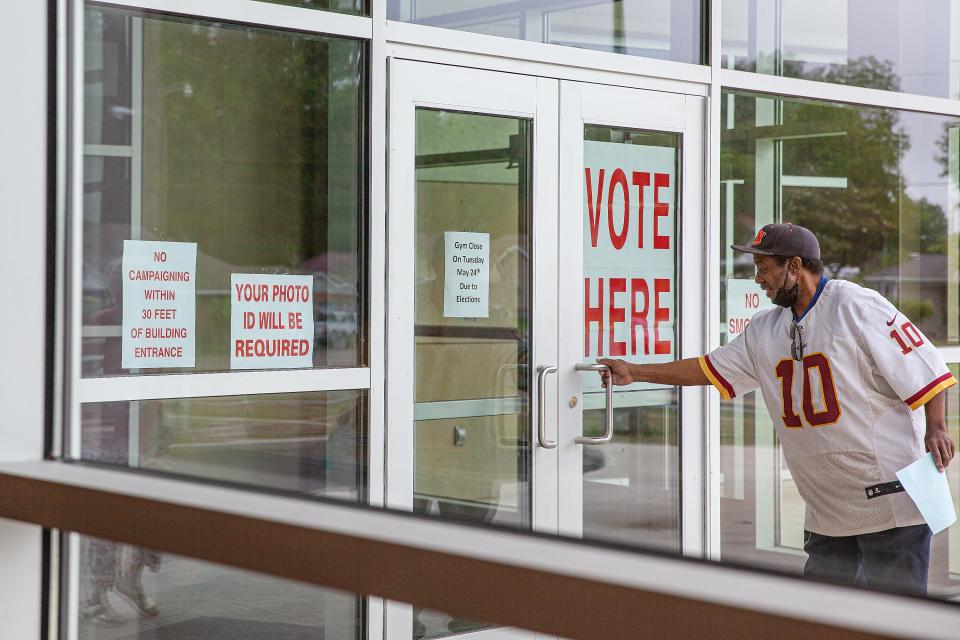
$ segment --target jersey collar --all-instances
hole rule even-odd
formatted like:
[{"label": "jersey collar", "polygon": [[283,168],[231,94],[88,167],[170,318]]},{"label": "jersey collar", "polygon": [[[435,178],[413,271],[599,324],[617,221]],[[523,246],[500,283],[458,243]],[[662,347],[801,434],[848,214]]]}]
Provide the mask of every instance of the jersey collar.
[{"label": "jersey collar", "polygon": [[827,276],[822,276],[819,282],[815,293],[808,306],[799,317],[791,310],[795,322],[800,322],[809,312],[813,308],[821,294],[828,280]]}]

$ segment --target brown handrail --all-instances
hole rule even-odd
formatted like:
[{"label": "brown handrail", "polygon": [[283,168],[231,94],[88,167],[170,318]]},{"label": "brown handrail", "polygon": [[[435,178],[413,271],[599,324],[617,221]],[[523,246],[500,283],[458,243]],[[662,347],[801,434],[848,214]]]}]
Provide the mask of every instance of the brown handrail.
[{"label": "brown handrail", "polygon": [[[384,597],[453,613],[468,619],[488,621],[571,638],[614,640],[618,639],[769,638],[808,640],[864,640],[890,637],[804,620],[496,561],[336,532],[332,530],[180,504],[176,501],[117,494],[114,487],[94,487],[42,479],[35,469],[29,474],[16,473],[16,465],[0,465],[0,517],[8,518],[173,553],[350,592]],[[316,503],[292,498],[276,498],[292,509],[317,507]],[[186,482],[149,477],[178,493],[191,486]],[[376,514],[386,524],[415,516],[384,511]],[[583,548],[577,543],[543,539],[544,551],[557,544]],[[264,500],[262,494],[213,487],[212,491],[225,491]],[[120,471],[106,471],[118,480],[141,477]],[[525,537],[491,529],[490,536]],[[77,467],[66,463],[47,462],[35,464]],[[453,524],[429,522],[429,526],[461,527]],[[336,509],[364,509],[356,507],[335,505]]]}]

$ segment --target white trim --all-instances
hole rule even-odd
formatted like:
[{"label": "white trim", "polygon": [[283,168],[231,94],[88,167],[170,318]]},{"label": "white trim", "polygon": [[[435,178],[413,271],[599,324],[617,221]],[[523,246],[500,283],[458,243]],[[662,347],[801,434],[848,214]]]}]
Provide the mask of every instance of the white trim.
[{"label": "white trim", "polygon": [[81,619],[80,612],[80,591],[81,581],[80,577],[81,567],[80,536],[66,532],[58,532],[62,536],[66,536],[66,562],[60,573],[63,582],[67,585],[62,594],[61,600],[58,608],[63,609],[65,616],[64,629],[67,640],[79,640],[79,627]]},{"label": "white trim", "polygon": [[373,27],[371,18],[341,14],[328,11],[289,6],[254,0],[206,0],[199,2],[192,0],[104,0],[103,4],[120,8],[141,9],[150,10],[166,14],[177,14],[191,17],[290,29],[298,31],[365,39],[372,38]]},{"label": "white trim", "polygon": [[[531,244],[532,256],[531,309],[532,374],[535,381],[540,366],[559,366],[558,353],[558,280],[559,170],[559,100],[561,83],[551,78],[537,78],[537,115],[533,125],[533,140],[532,193]],[[557,448],[549,449],[540,446],[538,434],[540,397],[538,386],[534,383],[528,396],[531,420],[532,474],[533,483],[532,502],[533,530],[556,535],[560,494],[558,490],[559,457]],[[559,408],[557,374],[551,374],[546,377],[544,388],[544,419],[547,440],[557,441],[559,436]]]},{"label": "white trim", "polygon": [[584,120],[596,120],[597,113],[584,114],[584,90],[591,86],[575,82],[561,82],[559,89],[559,180],[557,292],[557,309],[574,311],[559,314],[557,361],[557,438],[558,444],[557,525],[560,535],[579,538],[583,535],[583,445],[576,443],[575,438],[582,435],[582,406],[570,406],[569,399],[583,400],[581,373],[574,369],[575,364],[583,360],[583,285],[583,222]]},{"label": "white trim", "polygon": [[[723,62],[722,49],[722,0],[710,0],[710,50],[711,82],[708,109],[705,155],[705,174],[707,190],[703,231],[704,235],[704,289],[702,339],[701,353],[708,353],[719,346],[720,333],[716,331],[720,320],[720,250],[719,246],[721,210],[720,205],[720,164],[722,123],[721,118],[722,91],[719,80]],[[708,389],[701,396],[704,406],[704,419],[700,434],[702,440],[705,478],[704,515],[704,557],[715,560],[720,560],[722,527],[721,522],[720,480],[721,476],[720,445],[720,415],[718,394]]]},{"label": "white trim", "polygon": [[68,236],[67,232],[69,163],[69,81],[70,68],[68,55],[70,39],[67,0],[57,0],[56,8],[57,24],[57,55],[56,60],[57,80],[56,103],[56,192],[55,207],[56,241],[54,251],[54,272],[52,279],[55,284],[54,307],[46,311],[53,314],[54,321],[53,345],[54,353],[51,388],[53,396],[50,403],[52,414],[49,419],[52,427],[50,455],[63,456],[66,368],[67,305],[67,268],[66,264]]},{"label": "white trim", "polygon": [[132,157],[133,153],[131,146],[127,145],[93,144],[83,144],[83,153],[87,156],[110,157]]},{"label": "white trim", "polygon": [[822,188],[834,188],[847,189],[847,177],[807,176],[781,175],[780,180],[781,187],[799,187]]},{"label": "white trim", "polygon": [[[4,311],[0,316],[0,331],[8,338],[4,346],[0,405],[3,409],[0,443],[0,460],[40,460],[44,454],[44,439],[47,360],[45,351],[47,321],[54,310],[47,307],[48,276],[52,259],[47,246],[48,185],[61,175],[48,175],[48,76],[53,60],[48,60],[49,27],[48,2],[6,3],[0,31],[0,59],[4,60],[3,79],[6,97],[0,127],[0,207],[3,223],[3,249],[0,253],[0,270],[4,275]],[[42,528],[11,521],[0,521],[0,605],[1,635],[8,638],[39,638],[46,611],[41,609],[42,577]]]},{"label": "white trim", "polygon": [[518,414],[522,411],[524,404],[519,396],[514,397],[494,398],[416,403],[414,405],[414,421],[430,420]]},{"label": "white trim", "polygon": [[[386,448],[384,505],[390,508],[410,511],[413,507],[413,464],[414,338],[414,322],[411,302],[414,298],[414,274],[391,265],[415,265],[415,233],[414,229],[415,201],[415,110],[417,66],[390,60],[388,70],[389,81],[387,205],[387,271],[386,378],[389,382],[386,391]],[[395,607],[388,604],[386,625],[388,633],[399,624],[412,628],[412,611],[407,607]]]},{"label": "white trim", "polygon": [[69,457],[79,458],[81,453],[81,422],[80,407],[77,398],[82,377],[82,302],[83,248],[84,148],[84,102],[85,86],[84,5],[82,0],[67,0],[69,4],[67,29],[69,33],[69,44],[68,61],[72,64],[69,70],[70,80],[67,102],[70,137],[65,155],[68,163],[69,198],[65,212],[66,242],[68,246],[68,270],[65,276],[66,292],[65,314],[67,318],[66,335],[65,388],[64,392],[66,427],[69,431],[64,454]]},{"label": "white trim", "polygon": [[191,374],[176,374],[89,378],[82,379],[75,389],[78,404],[98,402],[249,395],[364,389],[370,388],[370,370],[366,368],[322,369],[277,371],[253,371]]},{"label": "white trim", "polygon": [[81,328],[81,336],[83,339],[90,338],[122,338],[122,325],[88,325]]},{"label": "white trim", "polygon": [[[412,45],[408,47],[389,47],[390,53],[402,57],[410,56],[440,61],[440,56],[455,56],[461,59],[450,63],[564,79],[633,86],[636,78],[659,79],[668,83],[659,85],[659,89],[702,95],[710,78],[709,68],[701,65],[660,60],[537,42],[471,33],[462,31],[401,22],[388,21],[386,28],[387,42],[392,45]],[[501,66],[504,61],[509,62],[509,66]],[[580,75],[577,71],[585,71],[587,75]]]},{"label": "white trim", "polygon": [[[367,430],[368,454],[368,503],[375,506],[383,506],[385,501],[386,405],[386,379],[387,353],[386,341],[387,259],[387,213],[386,209],[388,104],[388,69],[384,46],[386,10],[386,0],[372,0],[373,31],[368,60],[369,94],[368,118],[364,120],[368,129],[369,148],[365,151],[369,169],[368,181],[369,197],[367,211],[363,212],[367,222],[367,311],[368,351],[367,355],[370,377]],[[368,637],[372,639],[383,636],[386,602],[372,597],[369,601]],[[375,607],[378,614],[374,623]]]},{"label": "white trim", "polygon": [[[679,226],[677,279],[680,285],[678,299],[680,303],[678,359],[696,357],[702,353],[703,326],[706,321],[704,300],[709,288],[703,277],[707,269],[707,245],[717,243],[705,235],[707,204],[705,200],[705,163],[705,125],[708,109],[707,99],[688,96],[683,99],[685,120],[682,138],[681,199],[677,214],[680,218]],[[709,435],[703,429],[706,405],[703,399],[708,390],[703,387],[686,387],[681,390],[679,400],[681,421],[678,435],[681,478],[681,536],[683,555],[695,557],[708,557],[707,527],[708,501],[712,492],[709,487],[710,476],[706,475]]]},{"label": "white trim", "polygon": [[[570,576],[706,602],[875,633],[887,637],[896,636],[942,640],[954,640],[960,619],[960,610],[945,603],[838,586],[733,568],[706,562],[694,562],[518,533],[490,527],[476,527],[345,505],[264,494],[161,477],[48,461],[0,465],[0,472],[47,483],[90,489],[286,525],[307,530],[330,532],[346,536],[487,561],[560,576]],[[223,544],[228,544],[232,532],[226,530]]]},{"label": "white trim", "polygon": [[726,69],[720,69],[719,74],[723,89],[748,91],[782,96],[786,98],[804,98],[830,101],[840,103],[960,116],[960,101],[947,99],[851,86]]}]

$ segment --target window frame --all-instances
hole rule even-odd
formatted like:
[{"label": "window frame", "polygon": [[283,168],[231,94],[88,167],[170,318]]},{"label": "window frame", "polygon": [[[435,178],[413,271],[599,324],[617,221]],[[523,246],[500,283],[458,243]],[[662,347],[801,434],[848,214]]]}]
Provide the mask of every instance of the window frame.
[{"label": "window frame", "polygon": [[[368,42],[367,209],[368,349],[368,366],[350,370],[349,376],[366,378],[369,408],[368,434],[372,442],[383,442],[385,350],[384,341],[386,246],[383,231],[386,225],[386,76],[390,57],[404,57],[563,78],[709,96],[706,132],[706,264],[705,338],[711,348],[719,346],[719,254],[713,238],[719,237],[721,190],[719,175],[721,89],[732,89],[946,115],[960,116],[960,101],[853,87],[723,69],[720,53],[720,18],[723,0],[709,0],[707,66],[633,58],[610,53],[572,50],[556,45],[527,42],[386,21],[385,0],[371,0],[371,18],[244,0],[209,0],[201,5],[189,0],[118,0],[101,4],[362,39]],[[59,44],[79,34],[66,26],[80,0],[50,0],[49,41],[17,52],[31,57],[46,48],[51,55],[45,74],[32,64],[37,77],[23,87],[30,99],[49,84],[48,113],[41,116],[48,134],[48,146],[36,145],[36,126],[18,133],[20,162],[47,153],[48,178],[43,199],[35,198],[26,203],[32,208],[49,205],[49,230],[43,230],[42,216],[25,228],[21,236],[32,244],[14,248],[6,264],[44,274],[43,256],[34,244],[46,249],[46,290],[21,298],[41,310],[44,298],[52,304],[37,326],[12,353],[33,359],[38,354],[30,349],[39,334],[46,333],[45,350],[53,356],[47,363],[24,363],[25,379],[10,386],[4,395],[22,425],[3,439],[5,459],[31,460],[51,471],[68,466],[89,479],[96,470],[55,461],[39,462],[46,456],[58,457],[62,452],[61,426],[69,416],[70,393],[93,394],[69,383],[65,374],[67,324],[63,309],[74,281],[64,280],[67,239],[71,239],[66,214],[68,199],[74,208],[82,188],[76,122],[82,122],[82,101],[74,100],[71,113],[66,113],[67,94],[82,90],[83,59]],[[706,393],[704,437],[707,477],[719,476],[719,398]],[[708,557],[720,559],[719,493],[711,485],[705,522]],[[383,504],[383,447],[369,447],[369,503]],[[37,13],[45,8],[11,8],[12,16],[26,16],[27,34],[14,42],[22,47],[25,38],[36,38]],[[259,371],[218,374],[174,374],[169,378],[208,375],[211,393],[219,376],[252,376],[250,386],[263,384]],[[318,391],[331,381],[308,370],[297,383]],[[949,364],[960,364],[960,346],[940,349]],[[80,496],[72,508],[80,512],[95,504],[90,496]],[[66,491],[71,485],[53,472],[47,482]],[[432,523],[426,531],[432,539],[446,529],[444,523]],[[0,511],[3,517],[17,517],[17,509],[7,502]],[[199,509],[212,514],[219,508],[213,501],[201,501]],[[46,443],[41,443],[35,425],[46,424]],[[114,486],[101,486],[100,490],[113,496],[123,493]],[[13,336],[19,332],[12,319],[2,325]],[[64,151],[73,140],[72,162],[68,163]],[[207,486],[197,481],[190,485],[199,495]],[[23,172],[23,180],[38,180],[36,173]],[[27,100],[17,114],[36,107]],[[144,530],[130,532],[144,542]],[[24,489],[12,495],[24,498],[30,494]],[[29,292],[28,282],[14,291]],[[283,499],[268,495],[267,502]],[[20,21],[11,20],[9,31]]]}]

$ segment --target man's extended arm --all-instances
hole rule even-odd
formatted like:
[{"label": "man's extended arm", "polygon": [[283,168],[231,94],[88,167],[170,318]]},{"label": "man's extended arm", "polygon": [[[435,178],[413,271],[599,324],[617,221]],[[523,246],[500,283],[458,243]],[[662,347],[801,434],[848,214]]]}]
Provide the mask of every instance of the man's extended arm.
[{"label": "man's extended arm", "polygon": [[[614,385],[623,385],[635,382],[650,382],[675,386],[711,385],[709,380],[702,370],[698,358],[688,358],[667,363],[657,364],[634,364],[618,359],[598,359],[598,363],[610,366]],[[609,375],[605,371],[601,373],[603,387],[607,384]]]},{"label": "man's extended arm", "polygon": [[926,431],[924,442],[927,450],[933,454],[933,459],[938,469],[942,471],[950,462],[954,454],[954,444],[947,432],[945,420],[945,391],[941,391],[924,405],[926,421]]}]

